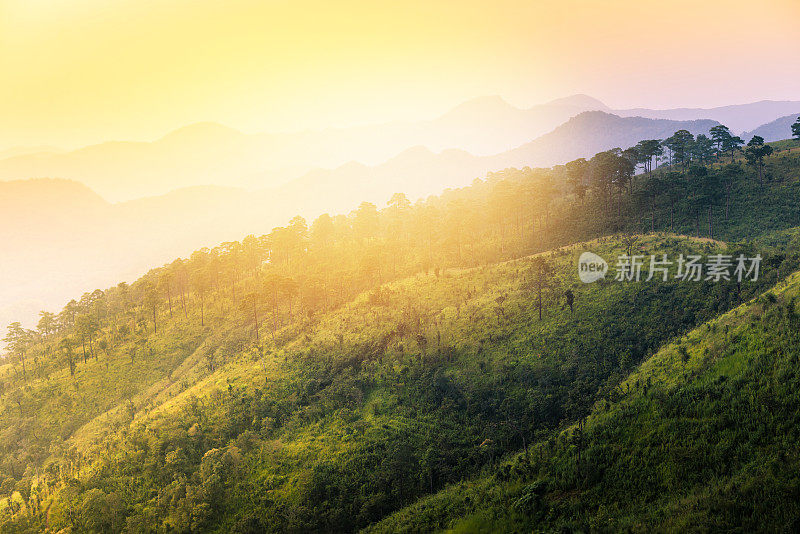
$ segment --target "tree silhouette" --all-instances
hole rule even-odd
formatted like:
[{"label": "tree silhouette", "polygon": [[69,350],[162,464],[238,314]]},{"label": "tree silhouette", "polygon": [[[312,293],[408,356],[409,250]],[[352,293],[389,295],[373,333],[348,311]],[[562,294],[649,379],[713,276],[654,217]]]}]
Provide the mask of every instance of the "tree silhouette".
[{"label": "tree silhouette", "polygon": [[765,158],[771,155],[774,149],[769,145],[765,144],[763,138],[759,136],[754,136],[747,145],[745,153],[746,162],[756,168],[760,187],[763,188],[763,176],[764,162]]},{"label": "tree silhouette", "polygon": [[691,157],[692,144],[694,143],[694,136],[687,130],[683,129],[677,131],[669,138],[662,143],[670,149],[675,164],[683,166],[687,168]]},{"label": "tree silhouette", "polygon": [[741,167],[737,164],[729,164],[724,166],[721,172],[721,177],[725,192],[725,219],[727,220],[729,216],[729,211],[731,200],[731,194],[734,180],[741,172]]},{"label": "tree silhouette", "polygon": [[710,162],[714,156],[715,152],[714,145],[715,145],[714,141],[703,134],[699,134],[692,145],[692,155],[695,161],[701,165],[704,165]]},{"label": "tree silhouette", "polygon": [[7,326],[7,334],[3,340],[6,344],[8,350],[15,360],[20,362],[22,369],[23,380],[27,380],[26,359],[26,352],[33,338],[32,333],[22,327],[20,322],[13,322]]},{"label": "tree silhouette", "polygon": [[658,159],[663,153],[663,148],[659,140],[642,140],[635,146],[645,167],[645,172],[649,174],[653,169],[653,163],[658,161]]},{"label": "tree silhouette", "polygon": [[740,137],[736,136],[729,136],[723,140],[722,145],[722,150],[730,155],[730,162],[733,163],[734,161],[736,152],[739,151],[744,144],[744,141]]},{"label": "tree silhouette", "polygon": [[59,347],[63,352],[66,359],[71,376],[74,376],[76,368],[76,364],[74,360],[74,354],[73,350],[75,345],[74,341],[70,336],[65,336],[59,343]]},{"label": "tree silhouette", "polygon": [[172,303],[172,288],[174,281],[174,277],[171,272],[168,271],[161,274],[158,281],[158,289],[164,292],[167,298],[169,314],[171,318],[173,316]]},{"label": "tree silhouette", "polygon": [[272,334],[273,343],[275,340],[275,334],[278,328],[279,308],[280,299],[284,292],[287,284],[287,279],[284,277],[275,273],[269,273],[262,282],[263,293],[267,300],[272,311],[273,320],[272,323]]},{"label": "tree silhouette", "polygon": [[539,320],[542,320],[543,306],[543,291],[551,285],[553,273],[552,265],[542,256],[540,255],[534,258],[530,273],[530,277],[529,286],[536,292],[538,315]]},{"label": "tree silhouette", "polygon": [[46,337],[55,332],[56,331],[57,319],[54,313],[45,311],[41,311],[39,314],[40,319],[37,325],[37,329],[42,336]]},{"label": "tree silhouette", "polygon": [[718,156],[722,154],[725,150],[724,146],[727,146],[727,142],[733,137],[728,127],[720,124],[711,128],[709,131],[712,141],[716,146]]},{"label": "tree silhouette", "polygon": [[585,158],[581,158],[568,162],[565,166],[567,181],[571,191],[582,204],[588,188],[587,184],[587,180],[589,168],[589,164]]},{"label": "tree silhouette", "polygon": [[205,265],[192,275],[192,285],[194,292],[198,299],[200,304],[200,308],[201,326],[205,326],[204,320],[205,314],[205,301],[208,294],[211,289],[213,278],[211,273]]},{"label": "tree silhouette", "polygon": [[90,354],[95,357],[93,343],[94,337],[99,328],[96,318],[93,314],[87,313],[81,313],[76,319],[76,329],[81,338],[81,342],[82,346],[84,363],[85,364],[87,360],[86,344],[89,343]]},{"label": "tree silhouette", "polygon": [[713,209],[723,197],[724,192],[723,183],[720,174],[716,173],[709,173],[706,167],[699,166],[693,166],[690,170],[695,191],[698,213],[704,209],[707,210],[709,228],[709,237],[714,239],[713,222]]},{"label": "tree silhouette", "polygon": [[654,176],[649,179],[643,192],[644,197],[646,198],[650,206],[651,222],[650,228],[651,232],[655,231],[655,220],[656,206],[658,198],[668,192],[669,185],[666,180],[658,176]]},{"label": "tree silhouette", "polygon": [[618,149],[601,152],[595,155],[590,161],[591,169],[592,185],[604,202],[606,214],[610,212],[610,200],[618,169]]},{"label": "tree silhouette", "polygon": [[150,311],[154,329],[154,333],[157,333],[158,329],[157,312],[160,299],[158,291],[156,287],[152,282],[148,282],[143,289],[143,299],[142,303],[145,308]]}]

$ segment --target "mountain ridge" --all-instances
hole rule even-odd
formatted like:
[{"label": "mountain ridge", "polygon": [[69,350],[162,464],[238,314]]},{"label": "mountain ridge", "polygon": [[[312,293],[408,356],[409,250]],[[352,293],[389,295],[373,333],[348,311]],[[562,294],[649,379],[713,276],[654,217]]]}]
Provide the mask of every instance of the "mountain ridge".
[{"label": "mountain ridge", "polygon": [[747,142],[755,135],[761,136],[765,141],[770,142],[792,138],[792,134],[791,127],[796,121],[800,120],[800,104],[798,104],[798,111],[762,125],[751,131],[742,133],[742,138]]},{"label": "mountain ridge", "polygon": [[[644,119],[622,118],[602,112],[590,113],[574,119],[538,140],[507,153],[481,157],[456,149],[437,152],[421,145],[407,149],[377,166],[351,161],[332,169],[311,170],[290,181],[272,187],[253,189],[220,185],[195,188],[180,187],[159,195],[94,207],[71,218],[59,215],[55,229],[41,218],[25,216],[23,226],[11,219],[5,219],[6,237],[3,243],[9,253],[23,249],[27,252],[20,256],[18,273],[5,272],[6,284],[0,284],[0,297],[9,309],[17,300],[36,301],[44,310],[57,305],[71,293],[111,282],[114,270],[122,277],[132,276],[175,255],[254,233],[262,233],[298,214],[310,220],[323,213],[348,213],[364,200],[382,206],[395,192],[403,192],[413,201],[446,189],[468,186],[474,179],[508,167],[547,166],[579,157],[590,157],[597,152],[667,134],[667,129],[688,127],[684,122],[648,122]],[[64,250],[64,264],[54,277],[46,247],[60,247],[65,241],[74,245]],[[32,290],[31,281],[48,280],[45,289]],[[629,136],[632,124],[655,126],[637,129],[633,137]],[[98,250],[97,243],[107,243],[105,254]],[[710,123],[702,123],[696,130],[705,130]],[[359,200],[353,200],[352,191],[359,191]],[[12,315],[0,311],[0,320]],[[36,310],[31,307],[26,323]],[[57,205],[53,213],[62,213]]]}]

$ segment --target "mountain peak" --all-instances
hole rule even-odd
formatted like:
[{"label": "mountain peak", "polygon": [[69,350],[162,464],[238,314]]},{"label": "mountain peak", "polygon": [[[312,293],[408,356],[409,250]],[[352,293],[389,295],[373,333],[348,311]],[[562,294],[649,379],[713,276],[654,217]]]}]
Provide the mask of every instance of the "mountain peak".
[{"label": "mountain peak", "polygon": [[589,110],[611,111],[609,107],[599,100],[586,94],[576,94],[550,101],[545,105],[552,106],[574,107]]}]

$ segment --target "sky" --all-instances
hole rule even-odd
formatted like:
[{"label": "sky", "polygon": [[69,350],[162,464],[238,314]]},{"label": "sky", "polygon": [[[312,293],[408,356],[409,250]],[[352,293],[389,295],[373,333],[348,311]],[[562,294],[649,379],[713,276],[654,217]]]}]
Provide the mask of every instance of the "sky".
[{"label": "sky", "polygon": [[51,144],[68,148],[111,139],[150,140],[178,127],[198,121],[214,121],[247,131],[286,131],[435,117],[461,102],[481,95],[498,95],[522,108],[574,93],[590,94],[612,107],[707,107],[766,99],[800,99],[800,46],[796,41],[800,4],[797,0],[651,1],[641,0],[477,1],[469,0],[385,1],[115,0],[0,0],[0,146]]}]

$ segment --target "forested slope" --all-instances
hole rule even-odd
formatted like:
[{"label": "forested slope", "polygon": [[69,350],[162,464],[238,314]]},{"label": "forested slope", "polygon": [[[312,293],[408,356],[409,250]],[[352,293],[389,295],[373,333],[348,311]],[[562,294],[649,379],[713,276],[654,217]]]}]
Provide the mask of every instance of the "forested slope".
[{"label": "forested slope", "polygon": [[[352,531],[374,524],[399,509],[460,480],[474,479],[534,443],[539,443],[587,415],[599,402],[617,402],[620,382],[664,344],[765,290],[798,267],[797,223],[798,156],[786,142],[772,158],[743,167],[736,153],[700,165],[675,157],[672,166],[633,175],[634,162],[618,150],[560,169],[507,169],[473,185],[413,205],[398,193],[382,211],[367,203],[348,216],[322,216],[309,227],[300,217],[267,235],[205,249],[153,271],[135,282],[85,294],[57,315],[43,313],[36,332],[13,324],[6,338],[9,354],[0,370],[0,525],[3,531],[185,532]],[[762,254],[762,274],[756,282],[667,281],[578,283],[576,259],[586,249],[612,260],[619,254]],[[676,235],[668,230],[725,237],[732,243]],[[471,511],[462,507],[447,523]],[[623,233],[575,244],[614,232]]]},{"label": "forested slope", "polygon": [[456,532],[591,531],[622,531],[645,532],[700,531],[796,532],[800,524],[800,457],[795,446],[800,436],[800,372],[800,317],[797,304],[800,276],[796,273],[778,287],[669,343],[628,377],[581,422],[549,436],[481,478],[459,483],[394,515],[369,530],[373,532],[411,532],[445,530]]},{"label": "forested slope", "polygon": [[[662,343],[737,303],[736,284],[661,282],[576,285],[574,265],[585,246],[610,258],[628,247],[610,239],[494,266],[422,275],[385,285],[334,311],[289,322],[266,333],[265,344],[253,344],[253,327],[230,313],[233,298],[208,297],[201,326],[199,312],[163,317],[157,331],[150,331],[142,351],[130,337],[122,337],[108,353],[96,348],[94,357],[77,362],[74,377],[67,368],[40,371],[8,396],[16,402],[3,404],[5,464],[22,476],[6,492],[16,491],[17,519],[87,530],[207,529],[224,531],[325,529],[350,530],[370,524],[399,506],[451,482],[479,474],[479,469],[586,413],[596,401],[612,394],[619,381]],[[667,236],[650,236],[632,245],[641,253],[713,253],[723,245]],[[549,266],[541,322],[538,317],[538,273],[542,265]],[[741,287],[746,297],[768,284],[776,273]],[[574,293],[574,312],[560,300],[567,287]]]}]

